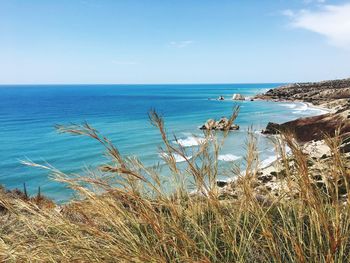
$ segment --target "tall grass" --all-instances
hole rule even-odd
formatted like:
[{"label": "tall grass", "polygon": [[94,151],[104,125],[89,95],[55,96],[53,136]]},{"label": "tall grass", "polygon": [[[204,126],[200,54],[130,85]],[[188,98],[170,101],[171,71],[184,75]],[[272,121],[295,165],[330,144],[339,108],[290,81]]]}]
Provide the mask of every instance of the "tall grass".
[{"label": "tall grass", "polygon": [[[54,168],[32,163],[27,164],[48,170],[54,180],[64,183],[76,191],[80,198],[62,207],[43,206],[38,202],[13,197],[0,190],[0,205],[3,209],[0,218],[0,259],[10,262],[347,262],[350,248],[350,210],[348,195],[349,173],[347,157],[339,151],[340,136],[326,139],[332,153],[328,160],[316,160],[306,156],[291,135],[285,134],[276,143],[276,152],[282,163],[283,176],[278,176],[277,183],[283,185],[277,196],[266,192],[263,197],[256,191],[260,174],[256,141],[253,134],[248,135],[247,152],[245,157],[246,168],[243,172],[237,167],[232,167],[232,176],[236,176],[237,180],[229,184],[239,196],[223,195],[222,190],[217,187],[218,170],[218,155],[223,142],[219,140],[214,131],[206,131],[204,140],[190,160],[185,148],[170,142],[162,117],[152,110],[150,117],[151,123],[159,129],[163,142],[163,158],[171,172],[172,188],[166,189],[158,167],[147,167],[135,158],[123,158],[116,147],[106,138],[88,124],[56,127],[59,132],[90,137],[105,147],[108,160],[99,170],[83,176],[66,174]],[[175,159],[176,154],[185,159],[186,168],[180,167]],[[232,124],[238,113],[238,107],[229,119]],[[290,146],[291,154],[286,154],[285,145]],[[224,137],[230,132],[226,131]]]}]

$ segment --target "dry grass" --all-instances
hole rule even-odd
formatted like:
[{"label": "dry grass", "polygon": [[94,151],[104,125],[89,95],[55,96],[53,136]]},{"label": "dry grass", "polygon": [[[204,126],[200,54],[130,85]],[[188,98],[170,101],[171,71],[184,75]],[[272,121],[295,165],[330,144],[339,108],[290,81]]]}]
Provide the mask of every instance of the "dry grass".
[{"label": "dry grass", "polygon": [[[14,198],[0,190],[0,205],[3,209],[0,218],[0,260],[11,262],[284,262],[347,262],[350,248],[350,211],[349,200],[343,195],[347,193],[349,180],[348,160],[339,151],[339,139],[326,139],[332,150],[328,168],[319,174],[325,183],[322,187],[317,187],[310,171],[310,161],[317,167],[317,161],[308,158],[291,136],[286,135],[276,148],[284,164],[288,191],[266,203],[256,198],[254,184],[258,175],[258,156],[253,135],[249,135],[246,158],[247,168],[238,180],[241,195],[235,200],[221,200],[216,181],[218,174],[218,155],[222,142],[216,139],[215,132],[205,131],[206,139],[190,160],[185,149],[169,142],[162,118],[155,112],[150,112],[151,121],[160,131],[163,141],[164,160],[170,170],[173,188],[166,190],[161,176],[157,167],[146,167],[136,159],[125,159],[111,142],[87,124],[68,127],[57,126],[58,131],[90,137],[103,145],[109,161],[101,167],[102,175],[92,173],[88,176],[67,175],[51,167],[41,167],[49,170],[53,179],[67,184],[82,197],[82,201],[74,201],[60,209],[54,209],[19,198]],[[179,168],[174,155],[182,156],[186,161],[186,169]],[[291,148],[292,154],[287,156],[284,150],[285,143]],[[229,121],[233,122],[238,113],[237,108]],[[196,188],[196,194],[189,193],[189,186]],[[294,198],[287,198],[292,191]],[[239,173],[236,167],[232,173]]]}]

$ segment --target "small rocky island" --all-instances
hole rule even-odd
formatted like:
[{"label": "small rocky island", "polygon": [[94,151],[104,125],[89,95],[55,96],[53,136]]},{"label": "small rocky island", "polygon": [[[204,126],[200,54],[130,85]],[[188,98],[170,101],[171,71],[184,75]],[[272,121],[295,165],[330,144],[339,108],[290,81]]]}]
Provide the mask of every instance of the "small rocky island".
[{"label": "small rocky island", "polygon": [[226,117],[223,117],[219,119],[221,120],[216,121],[213,119],[208,119],[205,124],[200,127],[201,130],[213,130],[226,131],[239,130],[239,126],[230,122]]},{"label": "small rocky island", "polygon": [[241,94],[233,94],[232,99],[233,100],[245,100],[245,97]]}]

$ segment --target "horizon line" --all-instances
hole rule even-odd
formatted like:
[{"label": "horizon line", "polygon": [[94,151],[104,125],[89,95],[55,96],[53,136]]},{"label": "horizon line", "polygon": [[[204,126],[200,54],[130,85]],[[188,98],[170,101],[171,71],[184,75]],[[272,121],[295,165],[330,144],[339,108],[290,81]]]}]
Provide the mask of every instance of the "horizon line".
[{"label": "horizon line", "polygon": [[0,86],[37,86],[35,85],[42,86],[50,85],[53,86],[61,86],[70,85],[74,86],[89,85],[128,85],[132,86],[145,85],[218,85],[249,84],[282,84],[297,83],[301,83],[299,82],[213,82],[193,83],[189,83],[186,82],[182,83],[0,83]]},{"label": "horizon line", "polygon": [[320,82],[325,81],[342,80],[349,79],[347,78],[336,78],[332,79],[328,79],[303,81],[288,81],[258,82],[191,82],[187,82],[171,83],[167,82],[163,83],[0,83],[0,86],[36,86],[34,85],[42,86],[49,85],[56,86],[73,85],[77,86],[82,85],[128,85],[132,86],[143,85],[217,85],[250,84],[282,84],[305,83]]}]

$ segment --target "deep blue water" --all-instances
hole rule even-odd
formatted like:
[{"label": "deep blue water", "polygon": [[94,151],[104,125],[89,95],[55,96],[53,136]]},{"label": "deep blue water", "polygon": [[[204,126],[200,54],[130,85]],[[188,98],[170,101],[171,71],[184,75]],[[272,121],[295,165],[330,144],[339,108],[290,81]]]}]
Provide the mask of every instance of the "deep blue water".
[{"label": "deep blue water", "polygon": [[[236,123],[240,125],[240,131],[230,133],[221,153],[222,163],[227,165],[228,161],[241,157],[244,152],[247,129],[252,126],[256,130],[262,130],[269,121],[282,122],[302,116],[319,114],[319,110],[307,108],[304,104],[279,103],[260,101],[244,101],[240,102],[208,100],[222,95],[229,99],[235,93],[251,96],[275,87],[280,84],[219,84],[217,85],[54,85],[24,86],[0,86],[0,184],[10,188],[22,188],[25,182],[30,193],[35,193],[39,185],[43,193],[60,202],[70,199],[71,192],[62,185],[50,180],[46,171],[21,165],[20,160],[28,159],[43,164],[48,163],[65,172],[80,172],[88,167],[92,169],[103,162],[102,147],[97,143],[87,138],[58,134],[54,128],[55,124],[81,123],[86,121],[113,141],[124,156],[137,156],[147,165],[152,165],[160,161],[158,149],[161,141],[158,131],[150,124],[147,113],[151,109],[155,109],[164,116],[168,133],[175,134],[182,140],[183,145],[193,147],[194,142],[192,134],[201,136],[202,132],[197,128],[209,118],[219,118],[230,114],[234,105],[238,103],[242,108]],[[259,140],[262,161],[272,157],[271,145],[267,139],[260,135]]]}]

